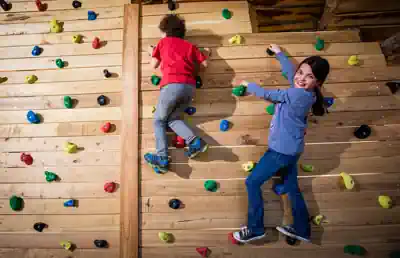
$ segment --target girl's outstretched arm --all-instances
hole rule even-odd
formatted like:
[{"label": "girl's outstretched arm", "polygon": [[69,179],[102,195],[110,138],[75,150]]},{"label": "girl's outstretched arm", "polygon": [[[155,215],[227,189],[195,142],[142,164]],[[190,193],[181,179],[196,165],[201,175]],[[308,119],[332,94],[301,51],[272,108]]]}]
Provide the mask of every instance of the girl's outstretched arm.
[{"label": "girl's outstretched arm", "polygon": [[293,82],[294,75],[295,71],[295,66],[289,59],[284,52],[283,53],[279,46],[275,44],[271,44],[269,47],[269,49],[273,51],[276,55],[276,57],[279,61],[281,65],[282,71],[282,73],[286,74],[287,77],[290,83],[291,87],[294,87]]},{"label": "girl's outstretched arm", "polygon": [[242,85],[247,86],[247,92],[248,94],[252,94],[256,96],[275,103],[280,102],[288,102],[288,99],[287,90],[281,90],[279,89],[275,90],[271,90],[265,89],[261,87],[255,83],[242,82]]}]

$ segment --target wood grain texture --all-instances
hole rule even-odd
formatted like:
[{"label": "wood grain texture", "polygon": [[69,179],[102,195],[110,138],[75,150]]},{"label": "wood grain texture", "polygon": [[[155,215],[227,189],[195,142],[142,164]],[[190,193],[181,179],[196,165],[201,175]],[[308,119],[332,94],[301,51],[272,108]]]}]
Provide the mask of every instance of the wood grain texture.
[{"label": "wood grain texture", "polygon": [[[0,257],[15,258],[30,258],[34,257],[49,258],[65,258],[65,250],[59,249],[38,249],[30,248],[32,249],[14,248],[0,248]],[[78,249],[73,252],[74,258],[103,258],[118,257],[119,253],[118,249],[99,250],[99,249]]]}]

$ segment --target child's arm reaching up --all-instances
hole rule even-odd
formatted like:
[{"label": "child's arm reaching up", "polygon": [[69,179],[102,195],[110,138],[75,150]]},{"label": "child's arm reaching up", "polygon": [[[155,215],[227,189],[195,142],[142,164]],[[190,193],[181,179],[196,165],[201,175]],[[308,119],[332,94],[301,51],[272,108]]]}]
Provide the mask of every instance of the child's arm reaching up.
[{"label": "child's arm reaching up", "polygon": [[286,53],[282,52],[279,46],[275,44],[271,44],[268,48],[276,54],[276,58],[278,59],[280,63],[282,68],[282,72],[286,74],[292,88],[293,87],[294,87],[293,83],[293,79],[295,71],[295,67],[294,65],[285,54]]},{"label": "child's arm reaching up", "polygon": [[287,94],[287,90],[279,90],[281,89],[273,90],[268,90],[261,87],[255,83],[250,83],[246,81],[244,81],[240,84],[247,87],[247,93],[248,93],[272,102],[289,102],[288,96]]}]

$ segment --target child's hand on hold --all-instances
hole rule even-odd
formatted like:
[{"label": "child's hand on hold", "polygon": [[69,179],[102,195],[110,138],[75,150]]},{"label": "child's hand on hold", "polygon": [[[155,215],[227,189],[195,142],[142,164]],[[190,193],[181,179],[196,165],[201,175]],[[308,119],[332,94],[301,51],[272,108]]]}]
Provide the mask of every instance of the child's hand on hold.
[{"label": "child's hand on hold", "polygon": [[211,55],[211,49],[209,48],[202,48],[201,51],[208,59]]},{"label": "child's hand on hold", "polygon": [[281,52],[282,52],[281,48],[276,44],[271,44],[269,47],[270,50],[276,54],[280,53]]}]

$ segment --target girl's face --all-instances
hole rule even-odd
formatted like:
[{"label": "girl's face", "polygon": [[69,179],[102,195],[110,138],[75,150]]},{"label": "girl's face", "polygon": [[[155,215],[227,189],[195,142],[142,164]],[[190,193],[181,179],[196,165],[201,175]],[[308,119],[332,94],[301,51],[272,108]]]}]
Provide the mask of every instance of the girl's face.
[{"label": "girl's face", "polygon": [[303,63],[299,68],[294,76],[294,87],[297,88],[302,88],[308,91],[310,91],[319,85],[318,84],[317,80],[315,77],[309,64]]}]

